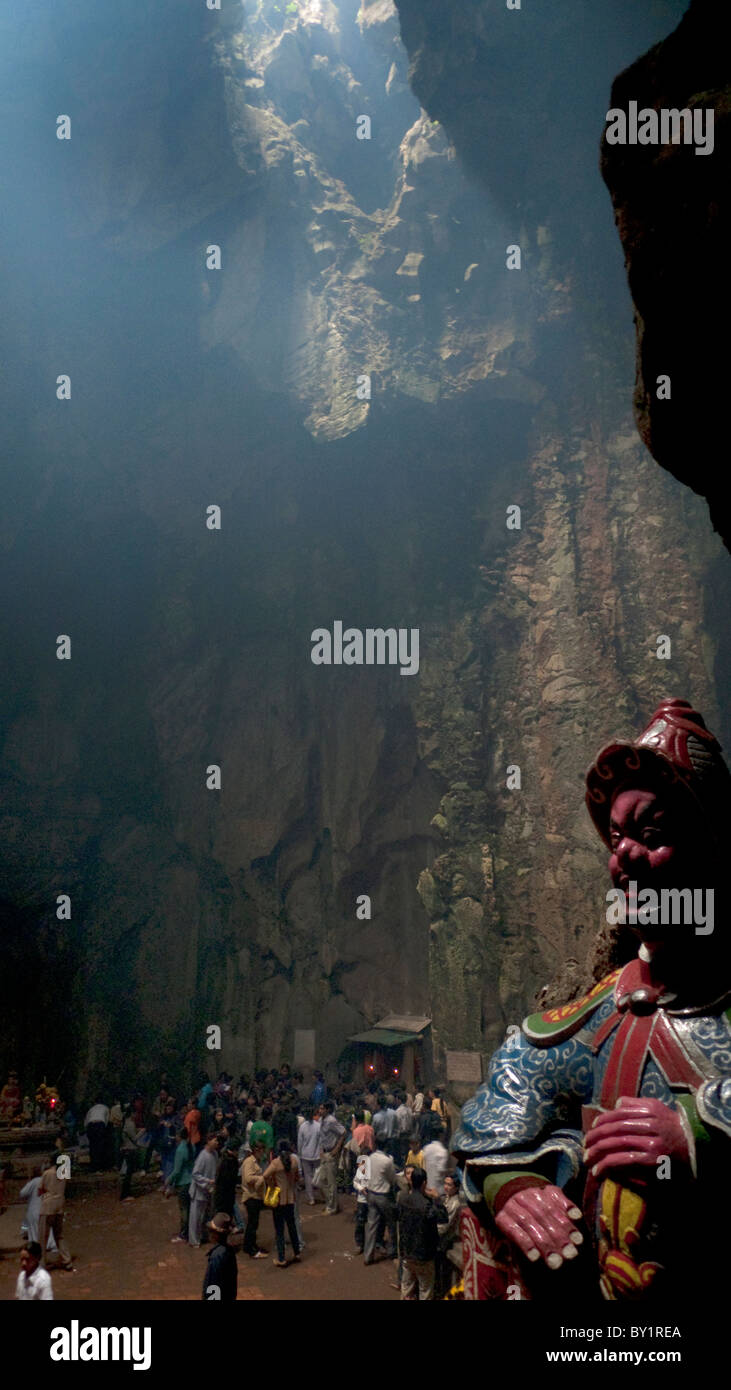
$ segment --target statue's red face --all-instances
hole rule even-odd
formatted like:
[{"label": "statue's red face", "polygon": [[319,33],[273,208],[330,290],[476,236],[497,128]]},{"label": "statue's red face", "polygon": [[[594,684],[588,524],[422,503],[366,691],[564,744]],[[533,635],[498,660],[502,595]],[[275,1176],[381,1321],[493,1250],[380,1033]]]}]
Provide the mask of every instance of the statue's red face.
[{"label": "statue's red face", "polygon": [[617,793],[612,803],[610,826],[611,850],[609,869],[613,884],[625,892],[629,909],[636,906],[635,896],[628,891],[630,883],[636,883],[638,892],[649,887],[659,892],[664,888],[691,886],[680,882],[685,856],[679,842],[680,830],[667,800],[649,789],[626,789]]}]

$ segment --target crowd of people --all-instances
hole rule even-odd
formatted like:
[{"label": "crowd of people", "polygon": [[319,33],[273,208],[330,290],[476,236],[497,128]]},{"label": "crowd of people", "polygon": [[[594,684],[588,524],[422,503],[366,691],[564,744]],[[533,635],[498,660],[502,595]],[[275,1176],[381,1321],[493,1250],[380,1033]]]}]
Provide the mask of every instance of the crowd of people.
[{"label": "crowd of people", "polygon": [[[90,1171],[119,1170],[119,1199],[135,1201],[135,1174],[158,1168],[164,1196],[178,1200],[178,1230],[170,1239],[194,1248],[210,1245],[202,1298],[236,1298],[237,1272],[236,1246],[251,1260],[272,1258],[277,1269],[300,1261],[304,1245],[299,1210],[300,1196],[310,1207],[321,1201],[323,1218],[337,1214],[342,1193],[356,1193],[354,1244],[367,1266],[379,1260],[399,1261],[395,1283],[404,1299],[443,1297],[460,1273],[459,1209],[459,1175],[448,1155],[449,1113],[440,1089],[387,1090],[373,1082],[362,1087],[342,1085],[331,1095],[321,1071],[308,1083],[285,1063],[278,1068],[235,1079],[223,1071],[214,1083],[204,1072],[183,1102],[165,1074],[149,1107],[139,1092],[125,1102],[98,1094],[81,1118],[64,1106],[58,1149],[78,1156],[87,1148]],[[63,1267],[73,1268],[63,1237],[64,1184],[56,1177],[55,1156],[25,1186],[27,1244],[16,1297],[52,1298],[48,1280],[40,1278],[53,1247]],[[268,1208],[273,1216],[274,1251],[267,1250],[262,1216]]]}]

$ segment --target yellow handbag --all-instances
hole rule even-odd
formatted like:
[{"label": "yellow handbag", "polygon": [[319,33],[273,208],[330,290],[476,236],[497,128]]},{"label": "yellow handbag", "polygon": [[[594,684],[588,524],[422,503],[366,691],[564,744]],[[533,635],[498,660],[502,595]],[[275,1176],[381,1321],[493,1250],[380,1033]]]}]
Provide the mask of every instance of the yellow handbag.
[{"label": "yellow handbag", "polygon": [[267,1188],[264,1199],[264,1206],[272,1209],[277,1207],[280,1202],[281,1192],[278,1184]]}]

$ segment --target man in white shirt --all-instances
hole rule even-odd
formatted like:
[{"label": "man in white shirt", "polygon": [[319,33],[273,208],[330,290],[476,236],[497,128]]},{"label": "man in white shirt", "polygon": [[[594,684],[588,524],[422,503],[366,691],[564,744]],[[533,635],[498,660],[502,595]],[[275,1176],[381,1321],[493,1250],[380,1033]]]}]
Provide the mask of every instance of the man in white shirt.
[{"label": "man in white shirt", "polygon": [[298,1127],[297,1150],[305,1185],[307,1204],[315,1205],[313,1178],[320,1159],[321,1149],[321,1124],[319,1119],[314,1118],[312,1107],[306,1105],[302,1124]]},{"label": "man in white shirt", "polygon": [[94,1103],[88,1111],[85,1117],[84,1124],[89,1144],[90,1166],[91,1172],[107,1168],[106,1140],[107,1128],[110,1117],[110,1112],[100,1096],[96,1096]]},{"label": "man in white shirt", "polygon": [[370,1156],[370,1172],[367,1191],[368,1211],[364,1244],[364,1264],[373,1264],[376,1247],[385,1229],[388,1233],[387,1258],[396,1258],[396,1207],[393,1193],[396,1182],[396,1169],[391,1157],[384,1148],[386,1140],[376,1135],[376,1149]]},{"label": "man in white shirt", "polygon": [[449,1156],[444,1140],[446,1130],[442,1127],[436,1133],[433,1139],[422,1149],[422,1157],[427,1177],[427,1187],[442,1197],[444,1196],[444,1180],[447,1169]]},{"label": "man in white shirt", "polygon": [[25,1301],[53,1301],[52,1281],[50,1275],[40,1264],[41,1252],[41,1246],[36,1242],[30,1242],[21,1255],[21,1269],[16,1282],[16,1300]]}]

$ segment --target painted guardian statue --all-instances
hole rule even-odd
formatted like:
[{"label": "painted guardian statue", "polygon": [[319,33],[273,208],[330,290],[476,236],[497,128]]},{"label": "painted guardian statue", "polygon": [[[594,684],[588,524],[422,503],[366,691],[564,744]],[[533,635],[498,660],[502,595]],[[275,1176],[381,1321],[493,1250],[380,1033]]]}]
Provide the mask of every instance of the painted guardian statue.
[{"label": "painted guardian statue", "polygon": [[731,780],[718,743],[687,700],[664,700],[638,739],[605,747],[587,774],[586,806],[608,851],[613,900],[623,903],[624,921],[640,942],[636,957],[598,983],[584,998],[527,1018],[492,1057],[487,1080],[465,1107],[453,1146],[462,1167],[469,1204],[461,1217],[467,1299],[562,1299],[566,1295],[655,1302],[703,1293],[725,1278],[729,1252],[727,1183],[731,1150],[731,997],[724,869],[728,863]]}]

